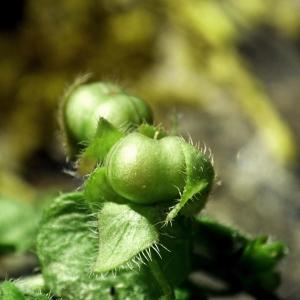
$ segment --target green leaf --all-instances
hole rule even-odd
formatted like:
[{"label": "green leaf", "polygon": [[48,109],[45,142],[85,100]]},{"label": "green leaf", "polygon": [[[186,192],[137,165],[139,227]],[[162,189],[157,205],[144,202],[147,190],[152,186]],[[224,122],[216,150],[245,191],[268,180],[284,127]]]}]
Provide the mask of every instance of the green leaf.
[{"label": "green leaf", "polygon": [[3,300],[26,300],[26,299],[19,289],[11,282],[5,282],[0,285],[0,299]]},{"label": "green leaf", "polygon": [[[104,272],[112,270],[121,266],[127,263],[134,265],[135,261],[131,261],[136,255],[159,242],[159,233],[154,224],[156,223],[159,216],[159,212],[156,207],[127,204],[121,204],[110,202],[105,202],[98,216],[99,240],[99,254],[94,269],[97,272]],[[139,256],[135,259],[137,264],[141,264],[141,260],[145,260],[144,256]]]},{"label": "green leaf", "polygon": [[51,205],[45,212],[37,240],[37,249],[42,268],[43,275],[47,284],[52,292],[57,296],[67,299],[91,299],[102,296],[104,299],[108,299],[109,287],[102,284],[100,280],[90,274],[94,256],[97,251],[97,243],[89,225],[94,219],[90,216],[90,212],[84,201],[81,193],[72,193],[63,195],[55,199]]},{"label": "green leaf", "polygon": [[[86,182],[84,192],[86,200],[91,209],[96,212],[101,211],[99,215],[99,223],[106,222],[107,218],[108,227],[106,228],[104,223],[102,226],[107,233],[105,235],[100,230],[100,238],[103,237],[99,244],[101,248],[102,243],[110,240],[114,241],[118,239],[118,242],[124,242],[125,251],[127,241],[122,239],[122,233],[126,239],[127,231],[124,235],[124,230],[131,230],[131,226],[136,226],[130,219],[124,219],[122,213],[126,215],[128,209],[134,214],[134,220],[140,220],[135,217],[136,213],[141,214],[140,219],[144,220],[145,215],[149,221],[144,230],[148,230],[149,225],[153,228],[151,224],[158,223],[162,220],[166,207],[156,206],[152,208],[148,206],[130,205],[125,204],[126,200],[117,195],[112,189],[106,179],[106,169],[103,167],[98,167],[91,175]],[[191,232],[190,227],[180,223],[181,219],[170,226],[165,226],[160,229],[160,233],[159,242],[166,247],[170,251],[166,251],[162,246],[160,253],[163,259],[159,261],[164,272],[173,285],[180,284],[187,276],[190,269],[190,238],[188,232]],[[115,215],[115,211],[103,210],[103,205],[114,206],[120,210]],[[103,204],[107,201],[118,203],[125,205],[121,206],[110,204]],[[120,248],[117,244],[116,248],[119,254],[124,261],[125,256],[120,252]],[[142,231],[139,234],[143,240],[148,236]],[[101,214],[108,214],[108,217],[102,218]],[[156,243],[158,240],[155,233],[154,240]],[[111,247],[110,244],[104,244],[104,247]],[[136,244],[138,253],[140,245]],[[133,247],[132,251],[134,255],[136,254]],[[154,221],[151,215],[153,211]],[[111,255],[111,251],[108,250],[108,254]],[[129,223],[130,226],[121,222]],[[99,254],[103,255],[101,249]],[[106,260],[105,256],[101,259]],[[128,248],[132,247],[131,243]],[[119,239],[119,232],[121,236]],[[140,238],[136,240],[141,241]]]},{"label": "green leaf", "polygon": [[260,299],[276,299],[273,293],[280,283],[280,276],[276,269],[277,265],[287,252],[287,248],[282,242],[272,241],[267,236],[251,238],[228,226],[223,225],[207,217],[195,217],[195,243],[196,254],[194,258],[194,268],[202,270],[226,282],[231,289],[237,291],[245,291],[254,296]]},{"label": "green leaf", "polygon": [[181,212],[185,215],[192,215],[199,211],[203,208],[205,204],[213,182],[214,176],[214,171],[212,167],[209,159],[200,151],[196,148],[189,144],[183,141],[182,145],[182,149],[185,156],[186,168],[186,180],[184,189],[178,202],[175,206],[171,209],[166,218],[166,223],[170,222]]},{"label": "green leaf", "polygon": [[196,232],[195,239],[199,251],[208,258],[227,259],[227,261],[229,257],[236,257],[236,255],[245,249],[249,240],[247,236],[241,233],[237,230],[229,226],[220,223],[213,219],[206,216],[194,216]]},{"label": "green leaf", "polygon": [[25,292],[20,289],[12,282],[10,282],[6,281],[0,285],[0,299],[3,300],[50,300],[50,297],[47,296],[38,291],[29,291]]},{"label": "green leaf", "polygon": [[106,156],[113,145],[120,139],[125,135],[120,131],[108,121],[101,117],[98,124],[96,133],[94,138],[90,141],[89,145],[85,148],[80,157],[77,163],[78,170],[81,175],[84,175],[92,171],[96,164],[103,162]]},{"label": "green leaf", "polygon": [[36,234],[37,225],[39,216],[38,215],[29,204],[17,201],[6,197],[0,194],[0,253],[14,251],[23,252],[33,247]]},{"label": "green leaf", "polygon": [[286,255],[287,249],[285,245],[281,242],[277,241],[273,242],[266,236],[261,236],[249,241],[243,252],[241,259],[241,263],[248,265],[251,269],[255,271],[266,270],[274,268],[278,262]]},{"label": "green leaf", "polygon": [[27,277],[22,277],[14,281],[15,286],[21,291],[25,294],[35,294],[46,293],[50,291],[46,287],[44,279],[41,274],[35,274],[37,275],[25,276]]},{"label": "green leaf", "polygon": [[91,174],[85,182],[84,187],[84,196],[88,204],[93,211],[99,211],[103,203],[107,201],[121,203],[128,202],[116,193],[111,186],[107,179],[106,172],[106,167],[97,167]]},{"label": "green leaf", "polygon": [[[191,299],[191,296],[189,291],[185,289],[177,288],[179,289],[175,289],[175,296],[176,300],[187,300]],[[198,300],[200,300],[199,298]]]},{"label": "green leaf", "polygon": [[[141,266],[140,270],[126,271],[121,272],[116,276],[109,274],[103,277],[92,272],[97,258],[98,252],[99,242],[97,227],[97,215],[92,212],[87,205],[82,193],[71,193],[61,195],[53,201],[49,208],[45,211],[38,236],[37,243],[38,256],[42,267],[42,271],[47,285],[54,295],[60,297],[65,300],[121,300],[125,299],[138,300],[148,300],[159,299],[161,292],[157,284],[149,271],[146,267]],[[131,239],[131,244],[135,243]]]}]

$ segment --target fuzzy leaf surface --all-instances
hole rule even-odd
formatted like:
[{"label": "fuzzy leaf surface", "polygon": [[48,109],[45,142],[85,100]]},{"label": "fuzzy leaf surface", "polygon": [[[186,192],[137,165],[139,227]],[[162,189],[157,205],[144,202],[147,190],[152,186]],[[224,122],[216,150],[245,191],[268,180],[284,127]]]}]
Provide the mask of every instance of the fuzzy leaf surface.
[{"label": "fuzzy leaf surface", "polygon": [[5,282],[0,285],[0,299],[3,300],[26,300],[25,298],[19,290],[12,282]]},{"label": "fuzzy leaf surface", "polygon": [[85,201],[82,193],[72,193],[68,194],[64,194],[55,199],[50,206],[45,212],[42,221],[37,241],[37,248],[44,278],[47,285],[53,294],[65,300],[123,300],[127,299],[138,300],[148,300],[159,299],[161,292],[149,271],[145,266],[140,269],[118,273],[117,277],[112,275],[100,276],[92,272],[97,258],[99,246],[97,232],[91,232],[91,228],[95,230],[91,224],[97,224],[97,217],[89,208]]},{"label": "fuzzy leaf surface", "polygon": [[112,270],[119,267],[125,263],[130,262],[137,254],[150,247],[159,241],[159,234],[158,230],[154,225],[159,216],[159,213],[156,207],[145,206],[129,204],[120,204],[112,202],[105,202],[98,216],[99,240],[99,254],[94,269],[97,272],[104,272]]},{"label": "fuzzy leaf surface", "polygon": [[184,154],[185,158],[186,166],[186,180],[184,189],[180,198],[176,205],[171,209],[166,218],[166,223],[170,222],[177,216],[179,212],[188,215],[194,214],[196,212],[201,210],[204,206],[206,202],[208,194],[210,191],[214,177],[214,171],[208,158],[200,151],[191,145],[183,141],[182,146],[182,150]]}]

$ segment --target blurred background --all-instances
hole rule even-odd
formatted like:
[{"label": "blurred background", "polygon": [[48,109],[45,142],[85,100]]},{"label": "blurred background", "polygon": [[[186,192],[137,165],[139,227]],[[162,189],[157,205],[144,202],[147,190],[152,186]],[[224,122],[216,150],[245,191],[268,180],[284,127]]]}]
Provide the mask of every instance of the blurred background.
[{"label": "blurred background", "polygon": [[[33,271],[37,262],[32,250],[36,226],[43,204],[59,191],[69,191],[80,183],[63,171],[68,169],[57,126],[57,107],[63,93],[77,76],[91,72],[94,80],[110,80],[121,84],[129,91],[147,101],[156,113],[156,122],[170,128],[176,127],[184,135],[210,148],[214,154],[215,165],[218,176],[214,191],[205,213],[251,234],[267,233],[286,242],[291,250],[288,258],[281,264],[283,283],[278,293],[285,299],[300,300],[300,183],[299,153],[300,131],[300,0],[253,0],[249,1],[223,0],[89,0],[57,1],[12,0],[1,3],[0,16],[0,270],[1,278],[21,275]],[[250,299],[242,295],[235,299]]]}]

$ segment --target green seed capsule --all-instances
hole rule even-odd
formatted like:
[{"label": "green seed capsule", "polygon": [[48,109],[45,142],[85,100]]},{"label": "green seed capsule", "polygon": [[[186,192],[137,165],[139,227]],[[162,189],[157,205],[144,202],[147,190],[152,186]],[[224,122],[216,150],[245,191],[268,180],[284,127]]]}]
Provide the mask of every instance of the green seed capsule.
[{"label": "green seed capsule", "polygon": [[105,83],[97,82],[95,83],[83,84],[75,88],[67,97],[64,102],[63,111],[63,121],[67,136],[69,141],[76,145],[91,140],[95,134],[100,117],[104,118],[118,128],[124,130],[144,122],[152,123],[152,112],[148,105],[140,99],[136,97],[128,95],[118,86],[110,83]]},{"label": "green seed capsule", "polygon": [[197,149],[185,142],[182,138],[173,136],[166,137],[156,140],[143,135],[139,133],[132,133],[122,139],[111,149],[105,162],[108,180],[115,192],[125,198],[135,203],[146,204],[156,203],[178,199],[186,190],[193,198],[198,192],[206,198],[208,193],[204,193],[204,189],[209,191],[214,177],[213,167],[207,158]]},{"label": "green seed capsule", "polygon": [[107,166],[107,176],[114,190],[122,196],[136,203],[151,203],[165,201],[174,198],[178,195],[178,189],[182,189],[184,185],[184,177],[185,161],[184,156],[180,148],[180,138],[176,137],[167,137],[160,140],[155,140],[138,133],[132,133],[123,139],[114,147],[109,155]]}]

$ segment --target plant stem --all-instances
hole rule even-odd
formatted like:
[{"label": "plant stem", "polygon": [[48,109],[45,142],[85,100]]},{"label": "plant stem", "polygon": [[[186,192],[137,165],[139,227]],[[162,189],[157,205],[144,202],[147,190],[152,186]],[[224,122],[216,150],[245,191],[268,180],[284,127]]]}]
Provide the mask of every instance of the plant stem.
[{"label": "plant stem", "polygon": [[166,300],[175,300],[174,290],[173,289],[166,278],[159,265],[156,259],[154,258],[149,264],[152,274],[160,286],[163,292],[166,297]]}]

